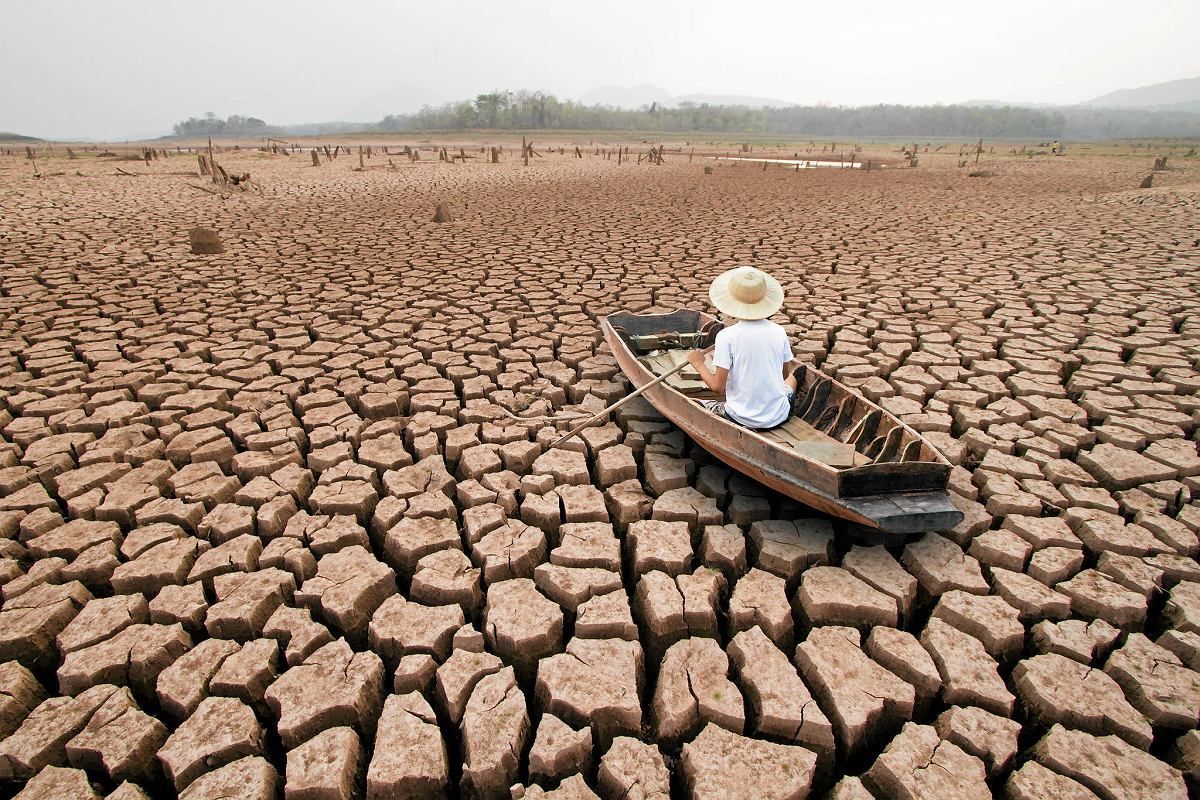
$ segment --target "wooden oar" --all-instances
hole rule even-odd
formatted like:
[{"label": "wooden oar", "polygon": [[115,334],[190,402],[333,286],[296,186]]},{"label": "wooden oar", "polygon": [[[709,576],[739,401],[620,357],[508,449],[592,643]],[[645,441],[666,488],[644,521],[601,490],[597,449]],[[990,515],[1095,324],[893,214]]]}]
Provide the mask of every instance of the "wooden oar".
[{"label": "wooden oar", "polygon": [[672,369],[654,379],[620,400],[602,410],[551,444],[551,448],[556,447],[575,436],[598,421],[654,386],[659,384],[689,365],[690,361],[684,360]]}]

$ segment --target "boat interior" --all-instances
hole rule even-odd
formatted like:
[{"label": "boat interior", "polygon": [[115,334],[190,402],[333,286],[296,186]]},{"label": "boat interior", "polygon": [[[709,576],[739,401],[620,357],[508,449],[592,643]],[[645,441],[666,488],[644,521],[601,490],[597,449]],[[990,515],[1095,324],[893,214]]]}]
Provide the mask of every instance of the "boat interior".
[{"label": "boat interior", "polygon": [[[758,432],[769,440],[834,469],[843,470],[883,464],[905,464],[941,461],[927,443],[878,407],[837,384],[816,370],[803,368],[797,400],[793,408],[793,415],[783,424],[773,429]],[[665,384],[696,401],[719,399],[700,379],[695,369],[689,365],[666,379]],[[639,361],[655,376],[665,374],[687,360],[687,349],[657,349],[638,355]]]}]

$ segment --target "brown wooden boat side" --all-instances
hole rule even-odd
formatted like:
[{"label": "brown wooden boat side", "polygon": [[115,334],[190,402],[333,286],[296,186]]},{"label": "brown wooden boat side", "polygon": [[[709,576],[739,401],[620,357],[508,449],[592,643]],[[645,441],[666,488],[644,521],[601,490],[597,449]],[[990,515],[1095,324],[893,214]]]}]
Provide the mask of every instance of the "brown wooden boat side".
[{"label": "brown wooden boat side", "polygon": [[[951,527],[962,517],[946,498],[945,483],[951,465],[914,430],[883,409],[829,377],[810,369],[805,375],[802,389],[819,380],[828,381],[830,400],[840,408],[843,402],[852,403],[857,418],[841,420],[846,426],[834,425],[844,436],[860,418],[878,409],[882,438],[896,429],[894,436],[918,455],[921,460],[862,464],[862,458],[855,457],[855,466],[834,467],[804,454],[803,441],[824,443],[840,441],[798,419],[788,421],[794,431],[756,432],[715,416],[675,388],[660,384],[645,392],[647,400],[705,449],[729,465],[769,487],[824,512],[865,525],[900,532]],[[715,320],[709,315],[684,309],[668,315],[633,315],[625,311],[602,320],[602,331],[621,370],[639,388],[657,377],[635,353],[610,321],[615,320],[623,332],[647,336],[670,330],[697,331]]]}]

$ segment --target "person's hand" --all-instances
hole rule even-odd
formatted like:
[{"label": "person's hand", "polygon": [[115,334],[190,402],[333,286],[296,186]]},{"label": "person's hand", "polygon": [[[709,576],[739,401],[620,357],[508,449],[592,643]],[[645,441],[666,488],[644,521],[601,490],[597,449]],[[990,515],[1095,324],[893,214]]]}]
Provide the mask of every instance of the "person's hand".
[{"label": "person's hand", "polygon": [[694,367],[698,368],[704,365],[708,350],[691,350],[687,357],[688,362]]}]

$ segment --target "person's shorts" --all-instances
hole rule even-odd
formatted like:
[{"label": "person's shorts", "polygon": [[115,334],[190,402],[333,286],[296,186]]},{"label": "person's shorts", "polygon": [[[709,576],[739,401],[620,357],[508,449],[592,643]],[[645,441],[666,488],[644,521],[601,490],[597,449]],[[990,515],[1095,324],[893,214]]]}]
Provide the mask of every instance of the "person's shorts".
[{"label": "person's shorts", "polygon": [[[700,401],[701,405],[711,412],[741,426],[753,430],[769,430],[777,426],[772,426],[772,428],[752,428],[741,423],[728,414],[725,407],[726,405],[725,401]],[[794,401],[795,395],[795,391],[789,391],[787,397],[789,408],[791,407]]]}]

